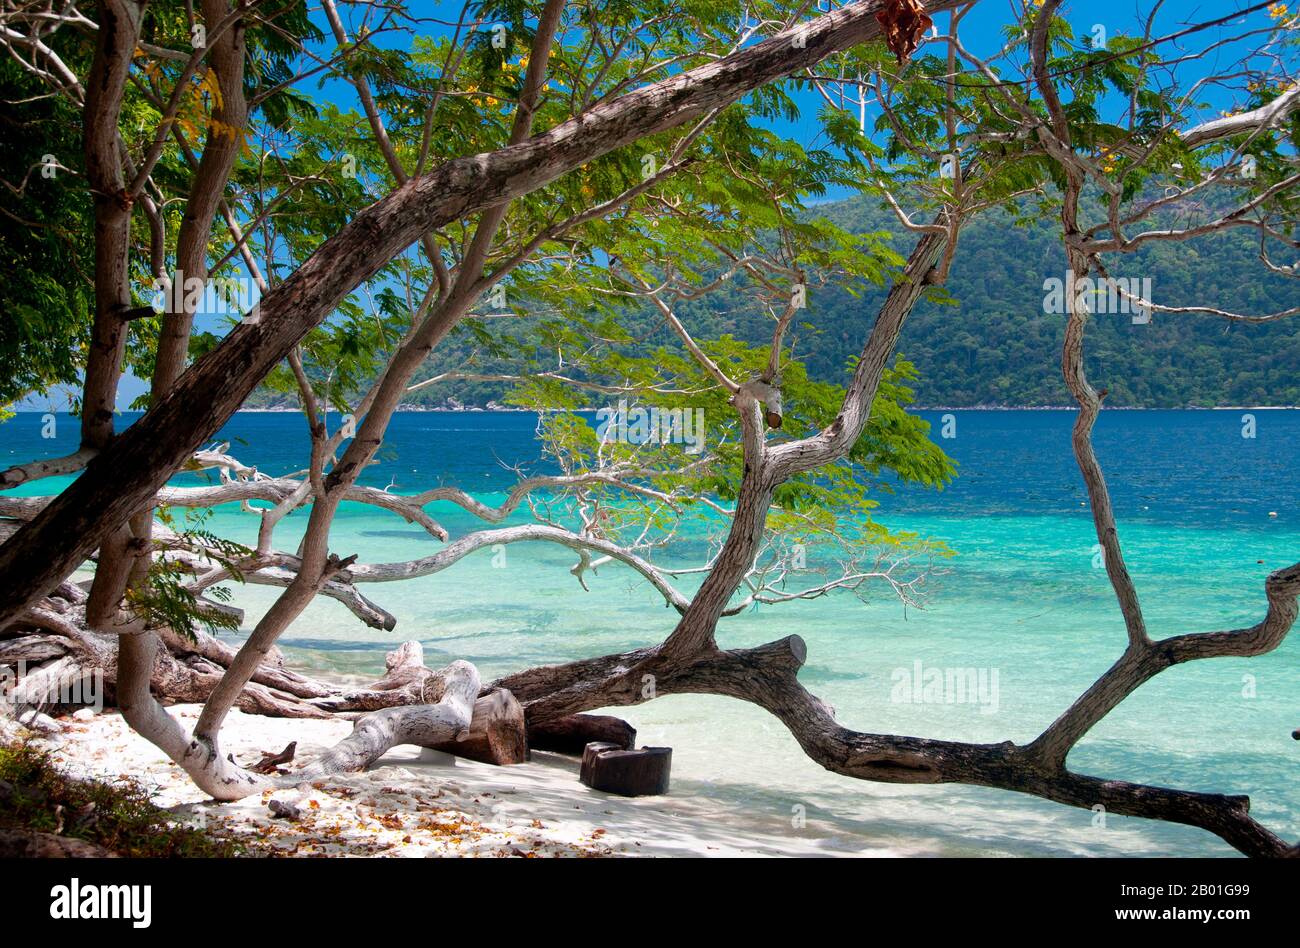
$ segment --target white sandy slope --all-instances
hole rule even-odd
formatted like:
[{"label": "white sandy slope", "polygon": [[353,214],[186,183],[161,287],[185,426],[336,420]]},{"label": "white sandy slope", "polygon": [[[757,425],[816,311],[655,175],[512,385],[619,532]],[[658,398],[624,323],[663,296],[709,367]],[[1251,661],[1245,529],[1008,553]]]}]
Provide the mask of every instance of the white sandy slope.
[{"label": "white sandy slope", "polygon": [[[132,778],[149,790],[154,801],[187,822],[221,828],[224,833],[258,837],[283,855],[396,857],[709,856],[851,855],[813,838],[751,825],[724,803],[707,798],[674,796],[625,798],[591,790],[579,783],[577,759],[537,752],[530,763],[500,768],[406,745],[396,748],[370,771],[223,804],[208,799],[158,750],[130,730],[116,712],[107,712],[85,721],[64,719],[64,732],[49,743],[56,759],[72,774],[104,780]],[[246,764],[297,740],[299,761],[308,759],[350,732],[347,721],[287,720],[233,712],[223,731],[223,749]],[[272,797],[296,805],[304,816],[299,823],[273,818],[267,806]],[[198,717],[198,705],[182,705],[168,709],[190,728]]]}]

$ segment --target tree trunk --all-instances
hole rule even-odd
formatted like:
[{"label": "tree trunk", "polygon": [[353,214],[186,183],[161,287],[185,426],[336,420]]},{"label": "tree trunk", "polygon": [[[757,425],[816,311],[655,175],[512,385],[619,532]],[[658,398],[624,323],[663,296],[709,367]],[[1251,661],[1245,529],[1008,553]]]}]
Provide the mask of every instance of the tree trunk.
[{"label": "tree trunk", "polygon": [[[486,154],[454,159],[402,186],[364,210],[325,243],[289,277],[260,300],[258,320],[244,319],[213,352],[190,368],[160,402],[100,454],[59,498],[0,548],[0,629],[66,577],[135,512],[142,509],[192,452],[224,424],[268,373],[359,284],[370,277],[424,233],[538,188],[612,150],[691,121],[769,81],[816,64],[832,54],[878,37],[882,29],[875,16],[884,4],[878,0],[840,8],[796,28],[712,62],[624,94],[527,141]],[[956,7],[960,0],[933,0],[932,12]]]},{"label": "tree trunk", "polygon": [[620,718],[604,715],[576,714],[529,724],[528,741],[533,749],[553,752],[581,757],[589,743],[597,742],[630,751],[635,745],[636,729]]}]

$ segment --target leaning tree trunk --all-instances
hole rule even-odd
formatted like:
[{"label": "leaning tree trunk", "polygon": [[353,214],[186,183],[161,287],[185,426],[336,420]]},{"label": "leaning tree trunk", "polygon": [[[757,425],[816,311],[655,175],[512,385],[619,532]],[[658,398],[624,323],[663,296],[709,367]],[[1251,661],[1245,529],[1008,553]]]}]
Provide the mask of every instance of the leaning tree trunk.
[{"label": "leaning tree trunk", "polygon": [[[214,351],[188,369],[166,397],[97,456],[78,480],[10,542],[0,546],[0,628],[9,624],[20,612],[40,599],[152,498],[202,441],[213,436],[255,388],[353,289],[428,231],[537,189],[604,154],[653,134],[678,127],[776,78],[797,73],[835,53],[881,36],[878,1],[846,6],[717,60],[629,92],[525,141],[490,153],[449,160],[367,207],[259,302],[260,319],[242,321]],[[931,12],[957,7],[961,0],[931,0]]]}]

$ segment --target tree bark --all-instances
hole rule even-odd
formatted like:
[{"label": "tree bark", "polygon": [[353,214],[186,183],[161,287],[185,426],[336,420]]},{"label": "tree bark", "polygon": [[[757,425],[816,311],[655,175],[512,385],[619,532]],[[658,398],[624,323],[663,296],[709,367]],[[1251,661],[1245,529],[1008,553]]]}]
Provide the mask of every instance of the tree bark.
[{"label": "tree bark", "polygon": [[583,752],[579,781],[593,789],[625,796],[661,795],[668,792],[670,783],[671,749],[664,747],[649,747],[636,750],[624,750],[613,744],[595,742],[588,745]]},{"label": "tree bark", "polygon": [[636,729],[622,719],[607,715],[577,714],[528,724],[528,737],[531,747],[535,749],[576,756],[581,756],[589,743],[600,743],[624,750],[631,750],[635,745]]},{"label": "tree bark", "polygon": [[128,261],[132,199],[128,195],[118,142],[118,122],[132,57],[136,47],[142,12],[139,5],[129,0],[104,0],[99,5],[100,22],[92,65],[86,83],[84,117],[84,145],[87,179],[92,191],[94,214],[95,273],[94,280],[95,311],[83,389],[82,418],[82,449],[102,450],[112,438],[117,389],[128,329],[122,315],[131,307]]},{"label": "tree bark", "polygon": [[[208,279],[208,251],[213,223],[227,183],[245,139],[248,116],[244,92],[245,28],[242,18],[213,38],[206,57],[217,89],[202,155],[191,185],[177,238],[175,278],[181,281]],[[192,294],[186,293],[183,282],[173,291],[163,320],[152,383],[154,401],[166,394],[185,369],[194,317]],[[230,14],[229,0],[202,0],[203,21],[211,26],[220,23]]]}]

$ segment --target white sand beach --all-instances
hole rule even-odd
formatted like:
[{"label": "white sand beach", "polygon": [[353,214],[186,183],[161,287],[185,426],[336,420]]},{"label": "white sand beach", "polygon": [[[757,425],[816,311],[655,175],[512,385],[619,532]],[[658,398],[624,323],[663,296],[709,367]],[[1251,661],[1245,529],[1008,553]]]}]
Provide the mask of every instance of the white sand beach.
[{"label": "white sand beach", "polygon": [[[506,857],[893,855],[888,852],[848,852],[838,847],[823,848],[815,836],[778,833],[752,826],[717,800],[676,796],[625,798],[591,790],[579,782],[577,759],[536,751],[530,763],[498,768],[411,746],[398,747],[369,771],[222,804],[208,799],[160,751],[131,731],[117,712],[109,711],[86,720],[63,719],[63,733],[45,742],[58,762],[74,775],[110,781],[133,778],[149,790],[155,803],[174,812],[178,819],[260,839],[282,855],[422,857],[437,856]],[[224,749],[244,763],[298,740],[298,760],[306,760],[349,733],[350,722],[279,719],[233,712],[223,732]],[[302,817],[298,822],[273,817],[268,804],[274,799],[296,806]],[[181,705],[168,709],[190,727],[198,716],[199,705]]]}]

